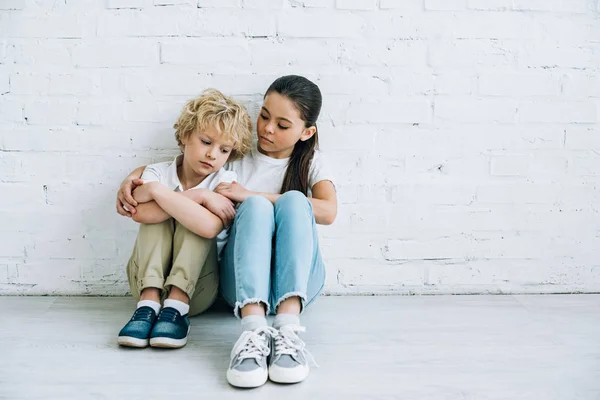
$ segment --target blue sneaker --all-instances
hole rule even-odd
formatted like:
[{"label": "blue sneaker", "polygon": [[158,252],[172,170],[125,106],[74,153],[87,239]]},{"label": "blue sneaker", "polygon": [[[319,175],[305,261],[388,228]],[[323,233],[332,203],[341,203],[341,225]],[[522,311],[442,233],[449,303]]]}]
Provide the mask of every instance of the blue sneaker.
[{"label": "blue sneaker", "polygon": [[144,306],[137,309],[136,310],[128,323],[120,330],[118,337],[118,344],[122,346],[141,348],[147,347],[149,343],[150,334],[157,317],[155,311],[150,307]]},{"label": "blue sneaker", "polygon": [[153,328],[150,334],[150,344],[152,347],[171,348],[182,348],[187,342],[187,338],[190,328],[190,322],[187,314],[182,316],[178,310],[172,307],[164,307],[161,311]]}]

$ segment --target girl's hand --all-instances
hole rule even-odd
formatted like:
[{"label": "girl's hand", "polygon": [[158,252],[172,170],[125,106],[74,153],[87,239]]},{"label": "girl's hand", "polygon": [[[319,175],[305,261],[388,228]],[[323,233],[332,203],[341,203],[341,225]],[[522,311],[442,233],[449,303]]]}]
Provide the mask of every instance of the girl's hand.
[{"label": "girl's hand", "polygon": [[118,191],[117,196],[116,207],[119,214],[124,216],[131,217],[135,214],[138,203],[133,197],[132,192],[139,186],[143,184],[142,180],[138,178],[127,177],[122,183]]},{"label": "girl's hand", "polygon": [[222,182],[224,183],[219,184],[215,190],[215,192],[220,194],[235,202],[241,203],[251,196],[255,194],[255,193],[246,189],[240,184],[234,181],[235,182],[229,183]]},{"label": "girl's hand", "polygon": [[139,203],[146,203],[154,200],[153,190],[154,192],[157,188],[162,185],[158,182],[147,182],[149,183],[144,183],[136,188],[134,192],[134,199]]},{"label": "girl's hand", "polygon": [[213,192],[208,191],[203,198],[202,202],[200,204],[217,216],[222,220],[224,227],[229,226],[233,221],[235,217],[235,210],[233,202],[227,198],[220,194]]}]

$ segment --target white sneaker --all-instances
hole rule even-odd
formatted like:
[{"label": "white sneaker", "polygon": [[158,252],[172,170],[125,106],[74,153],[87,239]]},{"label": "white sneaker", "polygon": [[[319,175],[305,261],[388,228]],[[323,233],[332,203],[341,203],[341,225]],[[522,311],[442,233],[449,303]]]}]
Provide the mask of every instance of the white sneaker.
[{"label": "white sneaker", "polygon": [[244,388],[252,388],[261,386],[266,383],[268,377],[267,362],[267,358],[271,352],[270,343],[271,337],[278,332],[273,327],[265,326],[252,331],[244,331],[235,344],[231,353],[231,359],[227,374],[227,380],[232,386]]},{"label": "white sneaker", "polygon": [[298,325],[283,325],[273,337],[273,354],[270,361],[269,372],[269,379],[274,382],[281,383],[297,383],[306,379],[310,371],[308,363],[308,357],[317,366],[312,356],[305,348],[305,343],[298,337],[297,332],[304,332],[305,328]]}]

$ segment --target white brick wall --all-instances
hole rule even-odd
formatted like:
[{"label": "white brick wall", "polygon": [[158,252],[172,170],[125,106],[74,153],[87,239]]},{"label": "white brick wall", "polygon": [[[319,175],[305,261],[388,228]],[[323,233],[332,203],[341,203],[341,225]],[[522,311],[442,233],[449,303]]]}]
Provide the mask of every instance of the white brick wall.
[{"label": "white brick wall", "polygon": [[171,126],[185,100],[211,85],[242,99],[255,117],[263,92],[276,76],[293,73],[305,75],[319,84],[325,97],[320,126],[322,146],[329,154],[338,176],[339,216],[334,226],[321,227],[322,246],[328,267],[328,293],[473,293],[600,291],[600,3],[596,0],[11,0],[0,0],[0,294],[124,294],[127,290],[125,267],[136,233],[136,223],[116,215],[113,198],[121,179],[135,166],[171,158],[177,151]]}]

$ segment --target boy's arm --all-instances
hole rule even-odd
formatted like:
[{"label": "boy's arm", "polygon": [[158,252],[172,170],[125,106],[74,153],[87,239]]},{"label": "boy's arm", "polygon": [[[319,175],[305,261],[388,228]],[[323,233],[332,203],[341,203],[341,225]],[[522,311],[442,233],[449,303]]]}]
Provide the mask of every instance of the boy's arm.
[{"label": "boy's arm", "polygon": [[163,185],[151,181],[148,188],[156,204],[168,215],[174,218],[192,232],[202,237],[209,238],[214,238],[224,229],[224,223],[220,218],[190,198],[182,194],[190,191],[179,193],[173,192]]}]

